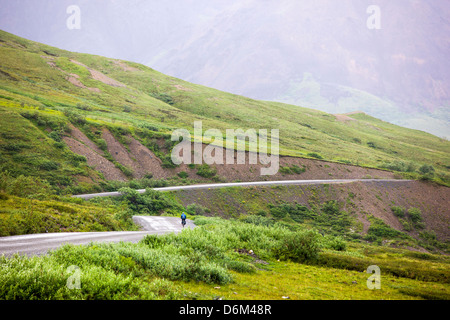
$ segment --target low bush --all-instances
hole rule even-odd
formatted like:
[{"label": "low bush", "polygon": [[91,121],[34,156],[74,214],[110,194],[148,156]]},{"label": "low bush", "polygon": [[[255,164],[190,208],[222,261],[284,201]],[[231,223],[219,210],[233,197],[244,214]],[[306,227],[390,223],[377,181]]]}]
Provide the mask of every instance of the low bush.
[{"label": "low bush", "polygon": [[435,171],[434,167],[431,165],[423,164],[418,170],[418,172],[424,175],[431,174],[429,175],[433,175]]},{"label": "low bush", "polygon": [[347,242],[341,237],[340,236],[334,237],[327,235],[326,234],[321,242],[321,247],[324,248],[333,250],[338,251],[346,251],[347,247]]},{"label": "low bush", "polygon": [[283,219],[290,218],[298,223],[308,223],[321,232],[330,233],[334,235],[344,235],[348,233],[350,228],[353,224],[352,219],[347,212],[340,210],[340,205],[336,200],[332,200],[323,203],[319,206],[310,209],[304,205],[287,203],[283,203],[275,205],[273,204],[269,204],[269,212],[271,216],[278,220]]},{"label": "low bush", "polygon": [[189,204],[186,208],[186,212],[192,215],[205,215],[206,213],[210,213],[210,210],[207,208],[201,205],[196,203],[191,203],[193,204]]},{"label": "low bush", "polygon": [[416,165],[412,162],[405,163],[405,162],[396,160],[398,161],[388,162],[383,164],[378,167],[382,168],[400,172],[414,172],[416,169]]},{"label": "low bush", "polygon": [[297,262],[313,261],[317,259],[320,247],[319,243],[320,235],[317,231],[313,230],[307,230],[302,232],[288,233],[283,236],[273,250],[275,258],[282,260],[291,260]]},{"label": "low bush", "polygon": [[407,220],[400,218],[399,221],[401,223],[404,230],[409,232],[410,231],[412,230],[412,226],[411,225]]},{"label": "low bush", "polygon": [[413,223],[414,224],[420,223],[423,220],[421,210],[417,208],[412,207],[410,208],[409,208],[407,212],[409,217]]},{"label": "low bush", "polygon": [[85,117],[81,114],[77,112],[70,109],[65,109],[64,112],[64,114],[72,124],[82,126],[86,124],[87,122]]},{"label": "low bush", "polygon": [[182,171],[178,173],[177,172],[178,177],[182,178],[183,179],[189,178],[187,177],[189,176],[187,172],[183,171]]},{"label": "low bush", "polygon": [[103,151],[107,151],[107,144],[105,140],[101,138],[97,139],[96,138],[96,143],[99,148]]},{"label": "low bush", "polygon": [[60,165],[54,161],[50,160],[48,160],[41,162],[39,165],[39,169],[47,171],[57,170],[58,169]]},{"label": "low bush", "polygon": [[0,190],[7,194],[16,196],[21,197],[37,199],[42,199],[54,194],[53,190],[49,183],[45,180],[34,177],[21,175],[17,177],[13,177],[7,172],[0,172]]},{"label": "low bush", "polygon": [[197,175],[198,175],[205,178],[210,178],[214,177],[217,173],[217,171],[215,168],[211,168],[210,166],[206,164],[202,164],[197,167]]},{"label": "low bush", "polygon": [[279,171],[283,174],[291,175],[294,174],[300,174],[306,171],[306,169],[307,168],[303,167],[302,168],[296,165],[294,165],[289,167],[289,166],[280,167],[280,169]]},{"label": "low bush", "polygon": [[374,217],[370,217],[371,224],[368,230],[367,234],[364,238],[364,240],[381,243],[382,239],[396,239],[413,240],[410,236],[400,231],[393,229],[382,220]]},{"label": "low bush", "polygon": [[173,200],[169,198],[164,194],[160,192],[156,191],[152,189],[146,189],[145,193],[140,193],[136,190],[128,187],[123,187],[117,191],[122,195],[118,200],[127,202],[128,208],[137,214],[151,214],[155,215],[160,214],[163,210],[168,209],[174,209],[183,210],[183,207]]},{"label": "low bush", "polygon": [[162,167],[165,168],[176,168],[177,166],[172,160],[170,153],[169,155],[161,155],[160,158],[162,161]]},{"label": "low bush", "polygon": [[373,142],[369,141],[368,143],[367,141],[367,145],[372,148],[377,148],[377,145]]},{"label": "low bush", "polygon": [[403,218],[405,215],[406,209],[402,207],[398,206],[392,206],[391,209],[395,216],[400,217],[398,218]]},{"label": "low bush", "polygon": [[315,158],[320,160],[324,158],[319,154],[314,152],[311,153],[308,153],[307,156]]}]

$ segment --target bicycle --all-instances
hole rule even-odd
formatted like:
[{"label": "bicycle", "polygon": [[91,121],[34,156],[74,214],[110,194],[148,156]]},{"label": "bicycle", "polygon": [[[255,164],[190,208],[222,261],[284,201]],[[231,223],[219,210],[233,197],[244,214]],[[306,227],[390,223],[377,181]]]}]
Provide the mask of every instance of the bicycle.
[{"label": "bicycle", "polygon": [[185,213],[183,212],[181,216],[182,224],[183,229],[186,224],[186,219],[187,217]]}]

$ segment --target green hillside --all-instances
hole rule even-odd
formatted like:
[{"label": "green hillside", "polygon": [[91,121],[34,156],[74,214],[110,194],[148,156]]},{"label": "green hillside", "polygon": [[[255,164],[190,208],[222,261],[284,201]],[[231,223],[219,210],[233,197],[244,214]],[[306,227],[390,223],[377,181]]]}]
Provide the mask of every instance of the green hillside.
[{"label": "green hillside", "polygon": [[[71,184],[71,177],[79,175],[97,177],[97,173],[90,169],[79,156],[72,154],[60,140],[70,122],[85,132],[88,136],[106,126],[113,129],[122,130],[141,140],[143,136],[158,136],[167,138],[175,128],[186,128],[193,132],[193,121],[203,120],[203,131],[209,128],[226,129],[280,129],[280,154],[309,158],[314,157],[357,165],[415,172],[423,165],[431,165],[435,180],[448,182],[450,142],[426,133],[396,126],[361,113],[337,116],[318,111],[280,103],[253,100],[169,77],[143,65],[97,56],[70,52],[23,39],[0,30],[0,126],[1,166],[12,174],[38,175],[52,182]],[[64,174],[66,181],[59,181]]]}]

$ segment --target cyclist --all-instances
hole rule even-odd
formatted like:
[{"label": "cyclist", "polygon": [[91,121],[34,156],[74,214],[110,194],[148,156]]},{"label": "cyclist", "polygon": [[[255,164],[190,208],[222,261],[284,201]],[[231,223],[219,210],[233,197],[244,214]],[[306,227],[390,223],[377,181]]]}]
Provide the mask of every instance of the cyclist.
[{"label": "cyclist", "polygon": [[183,229],[186,223],[186,214],[183,212],[181,216],[181,220],[182,220],[181,222],[183,227]]}]

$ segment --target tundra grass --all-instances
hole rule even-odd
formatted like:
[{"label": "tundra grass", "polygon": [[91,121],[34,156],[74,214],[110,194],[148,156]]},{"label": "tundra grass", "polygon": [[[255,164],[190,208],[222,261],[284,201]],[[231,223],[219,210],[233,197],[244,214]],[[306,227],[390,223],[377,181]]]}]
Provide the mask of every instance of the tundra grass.
[{"label": "tundra grass", "polygon": [[367,282],[371,274],[361,272],[307,265],[290,262],[279,262],[275,261],[265,265],[259,265],[260,269],[254,274],[244,274],[233,272],[234,283],[219,286],[195,282],[175,282],[192,296],[197,296],[203,299],[216,299],[220,297],[225,300],[362,300],[405,300],[428,299],[446,300],[450,299],[450,285],[440,283],[428,282],[396,277],[388,274],[384,274],[381,268],[381,289],[368,289]]},{"label": "tundra grass", "polygon": [[[363,246],[353,245],[344,251],[334,251],[328,248],[329,239],[323,238],[311,230],[293,232],[281,226],[253,226],[237,221],[201,217],[196,219],[197,228],[163,236],[149,235],[139,243],[92,243],[88,245],[67,245],[44,256],[30,258],[17,256],[0,258],[0,299],[102,299],[223,299],[270,300],[275,299],[324,300],[431,299],[446,300],[450,298],[448,258],[437,255],[416,254],[403,250],[387,249],[369,245]],[[371,274],[364,272],[375,260],[380,267],[381,289],[369,289],[367,283]],[[358,258],[362,271],[352,270],[337,262],[341,257],[345,263],[345,257]],[[67,284],[77,276],[79,281],[77,290]],[[333,264],[323,265],[330,254],[336,255]],[[425,277],[426,270],[433,270],[437,278]]]}]

